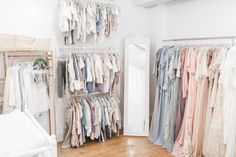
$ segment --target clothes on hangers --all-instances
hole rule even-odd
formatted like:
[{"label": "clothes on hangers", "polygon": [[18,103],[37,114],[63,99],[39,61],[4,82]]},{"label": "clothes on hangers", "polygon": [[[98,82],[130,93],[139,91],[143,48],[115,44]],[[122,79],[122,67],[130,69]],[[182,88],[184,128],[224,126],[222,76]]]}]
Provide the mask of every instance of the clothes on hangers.
[{"label": "clothes on hangers", "polygon": [[66,74],[67,74],[66,71],[67,71],[66,68],[66,61],[58,61],[57,64],[57,84],[58,98],[62,98],[63,96],[64,94],[65,96],[66,84],[66,77],[67,79]]},{"label": "clothes on hangers", "polygon": [[7,71],[4,92],[4,97],[3,112],[6,113],[10,112],[14,109],[18,109],[23,110],[23,106],[27,106],[32,115],[37,116],[41,113],[48,111],[50,107],[50,102],[47,89],[48,87],[48,71],[42,70],[34,70],[33,67],[33,63],[21,62],[15,62],[9,67]]},{"label": "clothes on hangers", "polygon": [[[120,80],[121,64],[118,55],[114,54],[105,54],[83,53],[73,53],[69,55],[69,58],[66,64],[67,68],[64,67],[64,63],[58,62],[58,74],[59,78],[60,78],[65,78],[65,70],[68,69],[69,88],[70,92],[75,93],[92,93],[97,91],[105,93],[115,90],[119,86]],[[66,81],[62,82],[62,80],[62,79],[58,83],[58,94],[60,98],[62,95],[62,89],[66,89],[62,86]]]},{"label": "clothes on hangers", "polygon": [[107,4],[97,3],[93,1],[87,1],[81,0],[77,1],[69,0],[64,0],[60,2],[59,21],[59,27],[60,31],[64,34],[64,41],[65,45],[72,45],[76,43],[76,41],[80,41],[84,42],[88,40],[96,41],[99,36],[103,42],[104,37],[111,37],[114,31],[116,31],[118,26],[118,19],[120,12],[118,8],[115,4]]},{"label": "clothes on hangers", "polygon": [[[223,106],[222,104],[223,110],[223,143],[227,145],[226,149],[225,156],[226,157],[236,156],[236,152],[235,149],[236,145],[235,141],[236,135],[236,127],[234,122],[235,116],[236,114],[234,113],[235,109],[235,105],[233,105],[235,101],[236,97],[236,86],[235,81],[236,75],[235,71],[236,63],[235,65],[236,53],[236,48],[234,47],[230,49],[229,50],[224,61],[222,58],[217,58],[224,63],[220,66],[221,73],[219,79],[220,85],[224,86],[223,87],[223,93],[218,93],[218,95],[223,95]],[[222,126],[221,126],[217,128],[221,131]],[[214,121],[213,120],[212,124],[214,128]],[[211,138],[214,140],[215,136]],[[225,149],[221,149],[222,152]],[[220,121],[220,119],[217,120]],[[217,103],[219,102],[214,102]]]},{"label": "clothes on hangers", "polygon": [[67,133],[64,141],[61,148],[78,147],[83,145],[89,140],[97,140],[101,143],[112,137],[112,132],[119,136],[119,131],[121,128],[121,116],[119,108],[119,101],[117,97],[111,96],[104,96],[100,97],[76,98],[71,98],[68,105],[66,113],[67,117],[66,119]]},{"label": "clothes on hangers", "polygon": [[235,116],[235,109],[233,104],[236,100],[236,87],[234,79],[236,75],[235,69],[236,65],[235,59],[236,53],[236,47],[229,48],[225,46],[169,46],[164,46],[158,50],[154,68],[154,73],[157,78],[157,92],[149,138],[151,142],[160,145],[168,150],[175,156],[180,157],[184,157],[188,156],[195,157],[203,156],[208,157],[231,157],[236,155],[235,147],[236,125],[234,122]]}]

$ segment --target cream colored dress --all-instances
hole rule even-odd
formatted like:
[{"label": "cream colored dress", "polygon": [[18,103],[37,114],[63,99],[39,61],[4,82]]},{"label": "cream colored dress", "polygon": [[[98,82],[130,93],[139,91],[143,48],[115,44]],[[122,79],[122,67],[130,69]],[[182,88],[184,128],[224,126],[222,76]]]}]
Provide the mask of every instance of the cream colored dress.
[{"label": "cream colored dress", "polygon": [[224,90],[223,111],[223,134],[224,142],[227,146],[226,148],[225,157],[235,157],[236,155],[236,127],[235,118],[236,120],[236,112],[235,114],[236,108],[236,104],[235,106],[236,98],[236,49],[234,46],[233,48],[231,48],[227,54],[227,56],[222,68],[222,71],[220,79],[220,83],[222,83]]},{"label": "cream colored dress", "polygon": [[212,88],[210,100],[208,106],[208,114],[210,114],[206,117],[211,119],[206,119],[208,122],[206,128],[207,128],[205,133],[204,144],[204,148],[203,155],[206,157],[224,157],[225,153],[225,147],[223,141],[223,105],[223,89],[221,84],[219,84],[220,69],[220,65],[222,65],[228,51],[224,48],[222,48],[219,53],[215,52],[213,55],[213,58],[212,63],[210,68],[211,70],[211,75],[213,75],[213,86]]}]

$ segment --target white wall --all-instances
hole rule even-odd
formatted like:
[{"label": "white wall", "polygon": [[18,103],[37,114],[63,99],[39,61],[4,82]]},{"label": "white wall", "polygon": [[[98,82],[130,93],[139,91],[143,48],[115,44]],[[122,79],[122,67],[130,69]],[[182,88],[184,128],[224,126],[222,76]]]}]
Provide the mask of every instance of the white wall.
[{"label": "white wall", "polygon": [[[177,1],[173,3],[169,3],[156,7],[156,21],[158,22],[156,30],[156,50],[160,47],[161,46],[167,43],[162,43],[162,39],[183,38],[201,37],[214,36],[232,36],[236,35],[236,10],[235,8],[236,4],[236,0],[193,0],[195,1],[187,0],[182,1]],[[150,99],[151,107],[154,103],[155,92],[155,82],[153,76],[151,76],[151,86]],[[198,43],[196,44],[223,43],[231,43],[231,40],[223,40],[219,41],[211,40],[213,41],[191,42],[184,42],[186,44],[191,44]],[[179,44],[184,43],[182,42],[175,42],[171,44]],[[155,56],[156,51],[152,55],[151,53],[151,58]],[[151,69],[153,65],[151,62]]]},{"label": "white wall", "polygon": [[192,37],[211,36],[219,36],[236,35],[236,19],[235,21],[236,13],[235,7],[236,5],[236,1],[232,0],[198,0],[196,1],[192,1],[184,3],[176,4],[171,3],[165,6],[166,10],[166,38]]},{"label": "white wall", "polygon": [[52,40],[52,48],[54,48],[57,43],[55,36],[56,36],[55,27],[55,13],[54,15],[56,4],[56,0],[19,0],[10,0],[4,1],[6,0],[0,0],[0,16],[1,22],[0,29],[0,33],[14,34],[21,35],[46,38],[51,38]]},{"label": "white wall", "polygon": [[[54,51],[58,50],[58,48],[62,46],[62,36],[59,34],[57,24],[58,13],[58,9],[57,0],[4,0],[0,0],[0,17],[1,21],[0,28],[0,33],[9,34],[13,34],[29,36],[33,37],[52,38],[52,44],[51,49]],[[135,36],[144,36],[149,37],[152,39],[156,39],[155,33],[150,29],[155,30],[155,22],[153,19],[155,9],[148,10],[146,9],[133,7],[130,0],[116,0],[121,9],[121,15],[119,28],[117,32],[112,39],[107,40],[103,43],[99,43],[99,45],[110,46],[116,46],[121,56],[122,62],[123,64],[124,48],[124,39],[128,37]],[[64,104],[58,101],[56,109],[57,109],[57,131],[59,142],[63,138],[64,130]],[[121,87],[121,109],[123,112],[123,76],[122,74]],[[151,42],[154,44],[156,42]]]},{"label": "white wall", "polygon": [[157,43],[158,48],[162,43],[160,42],[164,39],[175,38],[184,38],[214,36],[229,36],[236,35],[236,22],[234,19],[236,16],[236,12],[235,8],[236,4],[236,1],[232,0],[180,0],[161,5],[156,7],[156,20],[158,23],[158,28],[156,29]]}]

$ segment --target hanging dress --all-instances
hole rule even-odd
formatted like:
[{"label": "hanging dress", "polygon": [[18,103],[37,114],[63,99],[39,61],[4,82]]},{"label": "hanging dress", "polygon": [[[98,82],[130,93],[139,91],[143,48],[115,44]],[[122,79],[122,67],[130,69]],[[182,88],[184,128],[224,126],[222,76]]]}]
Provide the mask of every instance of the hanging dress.
[{"label": "hanging dress", "polygon": [[183,152],[186,157],[187,156],[191,155],[193,150],[192,145],[193,126],[195,112],[196,102],[197,88],[198,84],[195,78],[196,68],[197,57],[199,49],[197,49],[193,48],[191,52],[190,59],[190,63],[188,68],[189,76],[189,86],[187,103],[186,110],[186,116],[185,135],[184,139]]},{"label": "hanging dress", "polygon": [[179,50],[181,51],[179,57],[178,69],[177,74],[177,78],[178,76],[181,80],[180,79],[179,92],[179,101],[177,107],[176,119],[175,130],[175,140],[176,140],[180,131],[182,125],[185,109],[185,107],[186,97],[183,97],[183,91],[182,93],[183,87],[183,77],[180,76],[183,76],[184,68],[184,63],[186,54],[187,48],[186,48]]},{"label": "hanging dress", "polygon": [[[149,138],[150,142],[154,142],[156,138],[157,135],[156,134],[158,130],[158,125],[156,125],[159,120],[159,104],[158,106],[159,98],[159,85],[157,82],[156,88],[155,103],[153,111],[153,114],[150,127]],[[159,65],[161,53],[163,50],[163,48],[160,48],[156,54],[156,57],[154,63],[153,74],[157,79],[158,82],[159,69],[158,71],[159,68]]]},{"label": "hanging dress", "polygon": [[200,50],[200,52],[198,54],[198,63],[195,77],[198,82],[197,96],[197,100],[196,104],[194,120],[193,131],[192,143],[193,149],[192,155],[195,157],[201,157],[202,151],[202,147],[204,134],[205,118],[207,105],[208,99],[208,70],[210,58],[210,52],[207,47]]},{"label": "hanging dress", "polygon": [[[173,151],[172,152],[173,155],[177,157],[181,157],[183,156],[183,152],[182,151],[185,138],[185,130],[186,120],[187,112],[186,107],[185,105],[185,109],[184,113],[181,127],[177,138],[176,139]],[[191,49],[187,48],[186,47],[185,54],[184,63],[183,67],[182,84],[182,90],[183,98],[186,98],[186,102],[188,98],[187,97],[188,93],[189,79],[188,69],[190,62],[190,55]]]},{"label": "hanging dress", "polygon": [[158,94],[158,98],[156,97],[155,105],[154,109],[152,122],[151,124],[149,138],[150,142],[154,143],[155,144],[162,145],[163,143],[163,128],[166,106],[168,102],[169,98],[169,95],[168,95],[170,88],[169,90],[170,80],[168,74],[170,59],[172,51],[172,47],[169,47],[167,46],[160,49],[157,54],[156,63],[157,64],[155,67],[158,72],[157,71],[158,76],[157,81]]},{"label": "hanging dress", "polygon": [[179,90],[180,78],[176,76],[177,71],[178,67],[179,56],[180,54],[180,49],[178,48],[174,48],[171,57],[169,69],[170,86],[169,98],[170,98],[168,103],[167,103],[164,127],[163,142],[163,148],[166,148],[168,151],[172,151],[175,140],[174,137],[175,126],[176,120],[176,114],[178,101],[179,95]]},{"label": "hanging dress", "polygon": [[236,155],[236,127],[235,118],[236,120],[236,113],[235,115],[236,107],[235,103],[236,101],[236,64],[235,59],[236,61],[236,48],[232,47],[227,54],[226,60],[223,65],[222,70],[220,81],[220,83],[222,83],[224,90],[223,111],[223,136],[224,142],[227,146],[226,148],[225,157],[235,157]]},{"label": "hanging dress", "polygon": [[214,107],[211,119],[209,121],[209,126],[207,132],[205,132],[205,136],[204,147],[203,155],[207,157],[224,157],[225,155],[225,147],[223,141],[223,105],[223,89],[221,84],[219,84],[220,69],[220,65],[222,64],[225,59],[227,52],[226,48],[222,48],[218,54],[216,53],[217,56],[212,59],[212,69],[214,75],[214,79],[217,83],[217,90],[216,95],[213,96],[210,102],[210,107]]}]

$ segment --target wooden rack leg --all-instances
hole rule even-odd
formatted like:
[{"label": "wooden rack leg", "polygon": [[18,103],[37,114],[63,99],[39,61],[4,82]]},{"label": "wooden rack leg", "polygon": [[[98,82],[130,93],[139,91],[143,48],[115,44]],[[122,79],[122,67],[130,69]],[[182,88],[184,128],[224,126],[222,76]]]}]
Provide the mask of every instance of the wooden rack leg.
[{"label": "wooden rack leg", "polygon": [[5,77],[6,77],[8,66],[9,66],[8,53],[5,53]]},{"label": "wooden rack leg", "polygon": [[[50,73],[49,71],[50,78],[49,83],[49,93],[50,101],[51,105],[49,113],[50,121],[50,134],[53,135],[51,134],[56,134],[56,117],[55,110],[56,112],[55,103],[55,75],[54,60],[54,56],[51,51],[50,53],[50,57],[49,58],[47,57],[46,59],[50,68],[49,69]],[[49,56],[48,53],[47,51],[47,56]]]},{"label": "wooden rack leg", "polygon": [[55,66],[56,68],[55,63],[55,56],[52,52],[52,61],[51,59],[52,63],[52,77],[53,81],[52,79],[53,84],[52,89],[52,94],[53,108],[53,113],[54,127],[54,133],[56,136],[56,111],[55,96],[56,92],[55,94],[55,87],[56,89],[55,85],[56,77],[56,73]]}]

